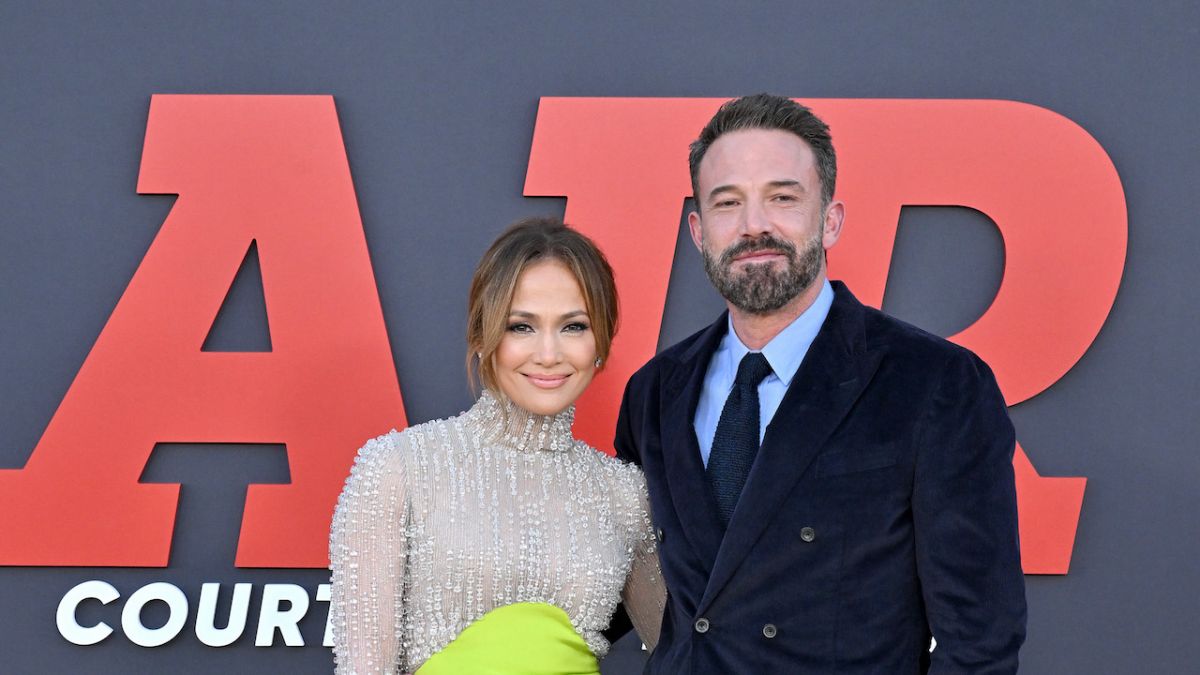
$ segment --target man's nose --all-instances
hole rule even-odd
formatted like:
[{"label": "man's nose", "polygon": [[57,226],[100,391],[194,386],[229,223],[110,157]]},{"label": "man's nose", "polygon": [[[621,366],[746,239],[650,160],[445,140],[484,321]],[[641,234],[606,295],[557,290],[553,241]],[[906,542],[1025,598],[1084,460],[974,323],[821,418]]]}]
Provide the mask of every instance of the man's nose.
[{"label": "man's nose", "polygon": [[743,216],[741,220],[741,234],[745,236],[756,237],[773,231],[773,226],[766,210],[761,203],[755,200],[748,200],[743,210]]}]

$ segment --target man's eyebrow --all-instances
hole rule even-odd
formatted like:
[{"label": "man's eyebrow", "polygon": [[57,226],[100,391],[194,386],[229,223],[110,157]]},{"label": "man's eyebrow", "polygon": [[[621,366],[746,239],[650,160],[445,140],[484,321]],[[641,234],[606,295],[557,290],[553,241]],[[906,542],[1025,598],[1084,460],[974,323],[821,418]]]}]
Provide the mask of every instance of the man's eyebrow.
[{"label": "man's eyebrow", "polygon": [[[781,180],[769,181],[768,186],[772,188],[787,188],[794,189],[800,192],[807,191],[802,183],[793,179],[779,179]],[[714,187],[708,194],[708,200],[723,192],[739,192],[739,187],[730,184]]]},{"label": "man's eyebrow", "polygon": [[737,191],[737,187],[731,184],[723,185],[715,187],[708,193],[707,198],[710,199],[719,193],[723,192],[732,191]]},{"label": "man's eyebrow", "polygon": [[771,181],[768,185],[775,188],[793,188],[804,193],[805,189],[803,184],[796,180],[789,180],[781,180]]}]

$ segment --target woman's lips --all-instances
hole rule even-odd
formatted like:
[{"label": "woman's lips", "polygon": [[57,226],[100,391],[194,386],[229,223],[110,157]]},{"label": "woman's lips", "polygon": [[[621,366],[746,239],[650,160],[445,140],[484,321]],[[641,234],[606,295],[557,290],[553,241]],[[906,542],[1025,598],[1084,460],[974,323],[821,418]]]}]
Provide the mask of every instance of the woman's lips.
[{"label": "woman's lips", "polygon": [[544,389],[555,389],[565,383],[569,376],[567,375],[553,375],[523,374],[534,386]]}]

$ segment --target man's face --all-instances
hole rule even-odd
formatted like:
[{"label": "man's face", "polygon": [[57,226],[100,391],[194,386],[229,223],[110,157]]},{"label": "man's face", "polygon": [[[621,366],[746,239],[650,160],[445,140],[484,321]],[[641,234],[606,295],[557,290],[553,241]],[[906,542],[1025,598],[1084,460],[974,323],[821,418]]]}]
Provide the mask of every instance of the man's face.
[{"label": "man's face", "polygon": [[752,314],[764,315],[776,312],[824,278],[824,251],[835,243],[840,233],[844,207],[837,201],[823,208],[815,156],[808,144],[794,134],[780,130],[749,129],[726,133],[712,143],[698,168],[697,211],[688,215],[692,237],[704,258],[706,273],[723,297],[736,308]]}]

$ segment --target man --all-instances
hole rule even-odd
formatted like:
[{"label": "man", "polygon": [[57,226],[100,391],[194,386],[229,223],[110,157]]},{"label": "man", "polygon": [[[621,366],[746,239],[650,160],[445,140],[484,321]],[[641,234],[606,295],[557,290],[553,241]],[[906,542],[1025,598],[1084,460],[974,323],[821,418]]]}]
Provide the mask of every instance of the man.
[{"label": "man", "polygon": [[833,198],[837,164],[828,129],[811,111],[785,98],[759,94],[727,102],[691,145],[690,164],[696,207],[688,222],[709,277],[727,302],[728,312],[704,330],[659,354],[631,378],[624,395],[616,436],[617,455],[641,465],[647,477],[668,599],[660,640],[648,664],[650,673],[1014,673],[1024,636],[1025,600],[1019,557],[1013,469],[1014,433],[991,370],[970,352],[860,304],[842,283],[826,281],[825,251],[839,239],[846,207]]}]

